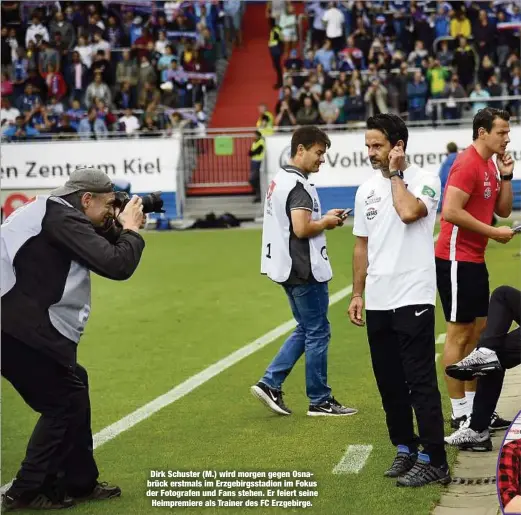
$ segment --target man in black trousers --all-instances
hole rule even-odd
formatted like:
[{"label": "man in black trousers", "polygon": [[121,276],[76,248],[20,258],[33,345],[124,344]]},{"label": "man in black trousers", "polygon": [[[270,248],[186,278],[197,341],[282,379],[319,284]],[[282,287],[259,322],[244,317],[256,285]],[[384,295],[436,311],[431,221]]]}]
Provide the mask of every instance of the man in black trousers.
[{"label": "man in black trousers", "polygon": [[456,446],[463,450],[484,451],[492,450],[489,428],[489,424],[501,392],[506,369],[512,368],[521,364],[521,327],[509,331],[513,321],[521,325],[521,291],[510,286],[501,286],[494,291],[490,300],[487,325],[475,350],[465,358],[459,362],[446,368],[446,374],[458,380],[467,381],[478,377],[477,387],[470,424],[466,424],[445,439],[446,443]]},{"label": "man in black trousers", "polygon": [[50,196],[39,196],[18,209],[1,226],[1,344],[2,376],[8,380],[30,407],[41,415],[28,444],[25,457],[13,483],[2,499],[2,512],[22,509],[54,509],[67,508],[82,500],[103,500],[122,495],[120,488],[98,482],[98,470],[94,459],[87,371],[77,363],[77,346],[89,316],[90,308],[90,271],[114,280],[125,280],[133,274],[139,264],[145,243],[138,233],[143,221],[142,202],[137,196],[130,200],[119,217],[119,227],[114,221],[115,194],[109,176],[95,167],[83,167],[74,171],[65,185],[53,191]]}]

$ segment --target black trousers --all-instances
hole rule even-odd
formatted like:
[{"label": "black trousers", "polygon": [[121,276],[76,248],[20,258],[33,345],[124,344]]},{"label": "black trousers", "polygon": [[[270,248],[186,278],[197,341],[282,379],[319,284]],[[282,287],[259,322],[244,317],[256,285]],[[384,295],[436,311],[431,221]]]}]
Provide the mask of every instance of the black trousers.
[{"label": "black trousers", "polygon": [[93,455],[93,442],[91,428],[91,415],[87,372],[80,364],[76,365],[75,370],[71,370],[2,331],[1,352],[2,375],[9,381],[30,407],[41,415],[35,427],[28,444],[25,457],[9,492],[15,496],[21,495],[29,497],[36,493],[57,488],[74,496],[80,496],[91,492],[95,485],[99,474]]},{"label": "black trousers", "polygon": [[[444,432],[441,396],[438,387],[435,360],[435,326],[434,305],[415,305],[387,311],[366,311],[367,330],[374,373],[385,413],[390,438],[393,445],[406,445],[415,450],[419,442],[435,467],[447,463],[444,445]],[[416,417],[419,433],[419,438],[414,434],[413,411]]]},{"label": "black trousers", "polygon": [[[490,300],[487,325],[478,343],[478,347],[485,347],[495,351],[501,364],[504,369],[509,369],[521,364],[521,328],[509,332],[512,322],[521,323],[521,291],[508,286],[501,286],[494,291]],[[478,378],[476,393],[474,401],[470,427],[476,431],[482,431],[488,427],[492,415],[496,407],[502,388],[505,372],[501,371]]]},{"label": "black trousers", "polygon": [[273,68],[275,69],[277,76],[277,86],[282,88],[283,82],[283,73],[281,61],[282,55],[282,51],[279,46],[274,47],[270,47],[270,56],[271,54]]}]

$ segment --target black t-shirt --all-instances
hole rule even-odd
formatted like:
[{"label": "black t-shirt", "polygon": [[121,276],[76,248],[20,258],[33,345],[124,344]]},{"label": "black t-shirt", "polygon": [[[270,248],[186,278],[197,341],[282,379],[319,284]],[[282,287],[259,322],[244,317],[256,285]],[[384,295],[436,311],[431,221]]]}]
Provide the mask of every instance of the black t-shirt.
[{"label": "black t-shirt", "polygon": [[[315,283],[316,281],[312,274],[311,269],[309,242],[308,238],[300,239],[295,235],[291,221],[291,210],[296,209],[305,209],[313,212],[313,200],[302,184],[303,183],[297,182],[293,189],[289,193],[286,204],[286,212],[290,222],[290,237],[289,248],[292,261],[292,269],[289,277],[285,284],[291,285]],[[289,171],[288,169],[288,173],[296,173]]]}]

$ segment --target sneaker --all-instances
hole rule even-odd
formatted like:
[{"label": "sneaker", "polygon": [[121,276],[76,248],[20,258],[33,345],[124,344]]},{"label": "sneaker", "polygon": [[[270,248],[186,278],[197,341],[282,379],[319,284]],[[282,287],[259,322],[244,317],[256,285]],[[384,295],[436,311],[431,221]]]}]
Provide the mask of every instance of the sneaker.
[{"label": "sneaker", "polygon": [[448,465],[444,465],[440,467],[436,467],[430,464],[427,456],[420,453],[413,467],[404,475],[398,478],[397,482],[397,486],[408,487],[419,487],[434,483],[438,483],[443,485],[447,485],[452,482]]},{"label": "sneaker", "polygon": [[[384,476],[394,478],[398,477],[408,472],[414,465],[417,459],[417,453],[404,452],[399,450],[390,468],[384,472]],[[400,449],[400,445],[398,448]]]},{"label": "sneaker", "polygon": [[86,495],[75,497],[76,496],[71,496],[75,501],[102,500],[110,499],[121,496],[121,488],[117,486],[110,486],[106,481],[101,483],[97,483],[91,493]]},{"label": "sneaker", "polygon": [[310,405],[307,414],[309,416],[346,416],[353,415],[357,413],[356,409],[346,407],[341,404],[332,397],[329,400],[319,405]]},{"label": "sneaker", "polygon": [[464,426],[468,426],[470,422],[470,417],[467,415],[463,415],[463,416],[455,418],[456,417],[451,416],[451,422],[450,424],[451,428],[457,430]]},{"label": "sneaker", "polygon": [[461,450],[468,450],[476,452],[486,452],[492,450],[492,444],[489,431],[485,430],[481,432],[477,432],[469,427],[465,427],[463,426],[452,434],[444,439],[447,444],[458,447]]},{"label": "sneaker", "polygon": [[273,412],[282,415],[291,415],[292,411],[286,407],[283,401],[283,391],[272,388],[261,382],[258,382],[257,384],[251,387],[251,393]]},{"label": "sneaker", "polygon": [[485,348],[481,349],[476,349],[473,351],[466,357],[457,363],[446,367],[445,371],[448,376],[460,380],[471,380],[476,377],[485,375],[496,371],[500,371],[503,369],[499,361],[495,352]]},{"label": "sneaker", "polygon": [[43,493],[39,493],[29,498],[24,498],[24,496],[13,496],[8,493],[2,495],[1,510],[3,512],[32,509],[33,510],[50,510],[65,509],[73,507],[75,504],[72,498],[66,496],[60,499],[52,498],[54,497]]},{"label": "sneaker", "polygon": [[496,413],[498,412],[494,412],[491,418],[491,420],[489,426],[489,430],[493,431],[500,430],[504,430],[509,428],[513,421],[509,420],[503,419]]}]

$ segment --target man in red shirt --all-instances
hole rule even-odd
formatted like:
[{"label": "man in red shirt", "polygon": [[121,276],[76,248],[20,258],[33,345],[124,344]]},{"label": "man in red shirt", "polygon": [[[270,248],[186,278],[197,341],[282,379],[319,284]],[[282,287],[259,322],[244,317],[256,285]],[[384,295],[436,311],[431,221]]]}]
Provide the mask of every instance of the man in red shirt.
[{"label": "man in red shirt", "polygon": [[[514,235],[512,228],[504,226],[495,227],[491,225],[494,214],[508,218],[512,209],[513,195],[512,184],[514,161],[505,151],[509,141],[509,113],[499,109],[487,108],[479,111],[473,119],[473,144],[459,154],[451,168],[444,194],[440,234],[436,247],[437,285],[447,324],[447,333],[443,358],[444,367],[457,363],[474,349],[480,334],[485,327],[489,301],[489,288],[488,273],[485,261],[485,251],[489,237],[501,243],[508,243]],[[475,381],[464,383],[445,375],[452,406],[451,426],[456,429],[470,416],[476,388]],[[495,413],[490,428],[497,429],[509,427],[510,422],[500,419]],[[493,154],[497,154],[497,169],[492,158]]]}]

